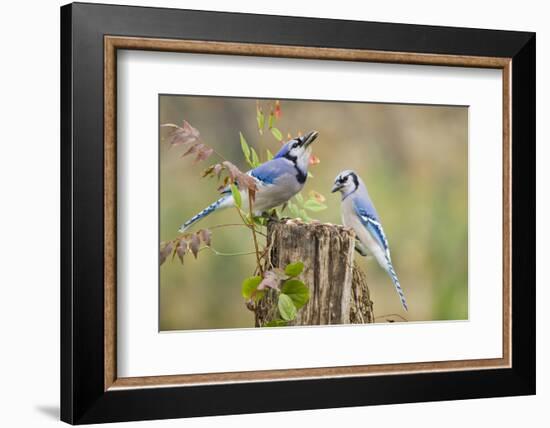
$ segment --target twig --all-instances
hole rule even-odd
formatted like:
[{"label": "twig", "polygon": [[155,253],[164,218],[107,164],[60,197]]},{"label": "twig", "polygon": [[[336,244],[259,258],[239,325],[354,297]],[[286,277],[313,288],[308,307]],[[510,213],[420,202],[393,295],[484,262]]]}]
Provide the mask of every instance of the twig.
[{"label": "twig", "polygon": [[227,253],[221,252],[209,246],[206,246],[199,249],[199,252],[203,250],[208,249],[212,251],[215,255],[220,256],[224,256],[228,257],[235,256],[239,256],[250,255],[255,254],[255,251],[247,252]]},{"label": "twig", "polygon": [[[213,147],[209,145],[206,144],[206,146],[212,149],[214,154],[218,156],[222,161],[227,161],[227,159],[222,155]],[[199,141],[203,141],[201,137],[200,137],[196,140]]]},{"label": "twig", "polygon": [[[259,252],[259,248],[257,239],[255,226],[253,221],[252,219],[251,226],[251,227],[254,243],[256,254],[257,266],[261,277],[263,277],[263,269],[261,265],[261,261]],[[248,192],[249,210],[251,220],[253,216],[253,210],[252,193],[249,188]]]},{"label": "twig", "polygon": [[[250,228],[252,227],[248,224],[242,224],[237,223],[233,224],[226,224],[216,225],[208,228],[211,230],[229,226],[240,227],[238,226]],[[257,230],[255,232],[265,237],[267,237],[267,234],[264,233]]]},{"label": "twig", "polygon": [[253,235],[255,248],[256,260],[257,265],[256,270],[258,272],[263,276],[263,272],[260,268],[260,264],[258,254],[259,250],[258,249],[257,242],[255,234],[255,228],[251,225],[248,224],[247,220],[246,220],[241,212],[241,209],[238,207],[236,207],[238,213],[241,219],[246,226],[251,230]]},{"label": "twig", "polygon": [[398,314],[395,313],[391,314],[387,314],[378,316],[374,318],[376,322],[376,319],[382,318],[395,317],[399,318],[403,321],[408,322],[408,320],[402,316]]}]

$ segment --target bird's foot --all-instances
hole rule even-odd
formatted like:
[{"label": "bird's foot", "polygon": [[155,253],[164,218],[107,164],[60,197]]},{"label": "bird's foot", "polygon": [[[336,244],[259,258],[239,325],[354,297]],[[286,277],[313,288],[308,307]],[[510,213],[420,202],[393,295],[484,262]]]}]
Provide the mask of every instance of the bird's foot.
[{"label": "bird's foot", "polygon": [[274,209],[272,210],[267,212],[263,212],[262,215],[268,222],[271,221],[277,221],[280,219],[278,213],[277,214],[277,210]]},{"label": "bird's foot", "polygon": [[365,257],[369,256],[368,252],[366,248],[360,241],[356,239],[355,244],[355,249],[360,255]]}]

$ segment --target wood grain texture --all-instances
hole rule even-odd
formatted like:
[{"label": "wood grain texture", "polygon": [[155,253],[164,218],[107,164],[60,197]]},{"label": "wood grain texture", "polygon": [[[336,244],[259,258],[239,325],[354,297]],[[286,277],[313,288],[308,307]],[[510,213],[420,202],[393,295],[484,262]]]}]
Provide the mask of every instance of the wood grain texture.
[{"label": "wood grain texture", "polygon": [[503,238],[503,327],[503,358],[507,363],[507,367],[512,367],[512,201],[512,140],[511,136],[512,100],[512,93],[511,89],[512,81],[512,66],[511,61],[508,61],[502,70],[503,90],[503,191],[503,214],[502,218]]},{"label": "wood grain texture", "polygon": [[118,49],[131,49],[178,52],[252,56],[331,60],[342,61],[362,61],[386,63],[457,66],[464,67],[493,68],[503,68],[510,60],[500,57],[485,57],[454,55],[426,54],[402,52],[387,52],[356,49],[340,49],[332,48],[261,44],[207,41],[158,39],[149,38],[106,36],[106,40]]},{"label": "wood grain texture", "polygon": [[105,114],[104,137],[104,323],[105,327],[104,344],[105,361],[104,374],[104,387],[106,391],[116,379],[116,188],[117,184],[116,175],[116,50],[113,44],[105,42],[104,89],[104,104]]},{"label": "wood grain texture", "polygon": [[150,387],[191,386],[202,385],[236,383],[308,379],[315,378],[335,378],[358,377],[381,375],[460,371],[466,371],[474,369],[496,369],[507,367],[502,358],[492,359],[462,360],[454,361],[439,361],[415,363],[368,365],[311,368],[236,372],[190,374],[184,375],[154,376],[119,378],[111,385],[110,390]]},{"label": "wood grain texture", "polygon": [[370,293],[365,272],[360,268],[356,261],[353,262],[353,274],[351,294],[351,302],[354,303],[350,306],[349,321],[350,324],[358,324],[373,323],[375,322],[374,311],[374,304],[370,297]]},{"label": "wood grain texture", "polygon": [[[512,167],[511,162],[511,89],[512,73],[511,58],[408,53],[345,49],[224,42],[162,39],[133,37],[104,36],[104,98],[105,102],[104,123],[104,172],[105,186],[104,190],[105,238],[104,258],[105,262],[104,307],[105,338],[104,342],[105,390],[125,388],[159,387],[178,385],[220,384],[227,383],[338,377],[351,377],[375,375],[503,368],[511,367],[512,358],[511,349],[511,200]],[[118,378],[116,374],[116,55],[117,49],[128,49],[213,54],[334,60],[488,68],[503,69],[503,302],[503,358],[359,366],[331,367],[237,372]]]},{"label": "wood grain texture", "polygon": [[[297,317],[289,325],[309,326],[314,325],[347,324],[352,322],[352,311],[354,323],[372,319],[372,304],[367,304],[362,300],[369,295],[365,274],[354,273],[358,268],[353,265],[355,234],[351,229],[338,225],[315,223],[308,224],[293,220],[273,221],[268,224],[267,232],[270,251],[267,269],[274,267],[283,269],[287,264],[301,261],[305,266],[300,278],[310,289],[310,300],[298,313]],[[277,293],[271,290],[256,310],[256,326],[260,327],[277,317]],[[355,295],[359,300],[354,300]],[[359,314],[363,309],[364,313]]]}]

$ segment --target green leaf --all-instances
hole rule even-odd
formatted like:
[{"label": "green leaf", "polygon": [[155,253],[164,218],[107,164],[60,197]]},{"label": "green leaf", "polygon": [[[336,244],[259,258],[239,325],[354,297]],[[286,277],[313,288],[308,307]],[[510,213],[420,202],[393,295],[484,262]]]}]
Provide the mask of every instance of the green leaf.
[{"label": "green leaf", "polygon": [[314,178],[313,174],[310,174],[312,173],[308,171],[307,176],[309,178]]},{"label": "green leaf", "polygon": [[271,129],[272,129],[275,117],[273,111],[273,109],[270,113],[268,120],[268,128]]},{"label": "green leaf", "polygon": [[289,279],[282,284],[281,292],[288,296],[292,301],[296,309],[300,309],[309,301],[310,295],[309,289],[303,282],[296,279]]},{"label": "green leaf", "polygon": [[314,199],[308,199],[304,204],[304,208],[310,211],[317,212],[327,209],[327,206],[321,203]]},{"label": "green leaf", "polygon": [[287,326],[288,324],[288,322],[281,319],[275,319],[271,321],[270,321],[263,326],[266,327],[280,327]]},{"label": "green leaf", "polygon": [[285,274],[292,277],[298,276],[303,270],[304,269],[304,265],[301,261],[293,263],[288,264],[285,268]]},{"label": "green leaf", "polygon": [[261,109],[259,107],[257,110],[257,119],[258,129],[260,134],[263,134],[263,130],[265,123],[265,117]]},{"label": "green leaf", "polygon": [[240,133],[239,131],[240,138],[240,142],[242,150],[243,153],[248,164],[251,164],[250,155],[250,149],[244,136],[241,131]]},{"label": "green leaf", "polygon": [[242,295],[245,299],[250,299],[256,290],[259,284],[261,283],[262,279],[260,276],[253,276],[255,277],[251,277],[247,278],[243,281],[241,289]]},{"label": "green leaf", "polygon": [[299,212],[299,217],[303,220],[308,222],[312,220],[312,218],[308,215],[304,209],[300,209]]},{"label": "green leaf", "polygon": [[240,210],[242,205],[242,200],[240,192],[235,184],[231,184],[231,190],[233,198],[234,198],[235,204]]},{"label": "green leaf", "polygon": [[300,212],[298,207],[290,201],[287,201],[287,207],[290,213],[293,217],[298,217],[300,216]]},{"label": "green leaf", "polygon": [[290,321],[296,318],[297,310],[291,298],[287,295],[280,292],[278,300],[278,306],[279,312],[281,316],[285,321]]},{"label": "green leaf", "polygon": [[253,168],[255,168],[259,166],[260,165],[260,161],[257,153],[253,147],[251,147],[251,155],[252,153],[251,159],[251,163]]},{"label": "green leaf", "polygon": [[266,224],[266,219],[264,217],[260,216],[254,216],[253,219],[254,223],[260,226],[265,226]]},{"label": "green leaf", "polygon": [[267,149],[267,159],[268,161],[273,159],[274,157],[274,155],[269,151],[271,150]]},{"label": "green leaf", "polygon": [[303,195],[302,197],[301,193],[297,193],[295,196],[295,199],[301,204],[305,203],[304,202]]},{"label": "green leaf", "polygon": [[283,140],[283,136],[280,130],[274,127],[270,129],[273,135],[277,141],[281,141]]}]

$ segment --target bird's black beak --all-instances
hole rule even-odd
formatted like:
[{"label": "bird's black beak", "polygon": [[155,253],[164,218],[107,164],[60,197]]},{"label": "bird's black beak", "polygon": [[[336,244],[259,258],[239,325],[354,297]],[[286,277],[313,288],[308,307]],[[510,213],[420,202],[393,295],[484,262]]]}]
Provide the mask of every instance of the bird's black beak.
[{"label": "bird's black beak", "polygon": [[340,190],[343,186],[336,183],[335,183],[332,188],[331,193],[334,193]]},{"label": "bird's black beak", "polygon": [[316,131],[311,131],[302,137],[301,138],[301,142],[303,147],[306,148],[312,143],[315,141],[318,135],[318,132]]}]

